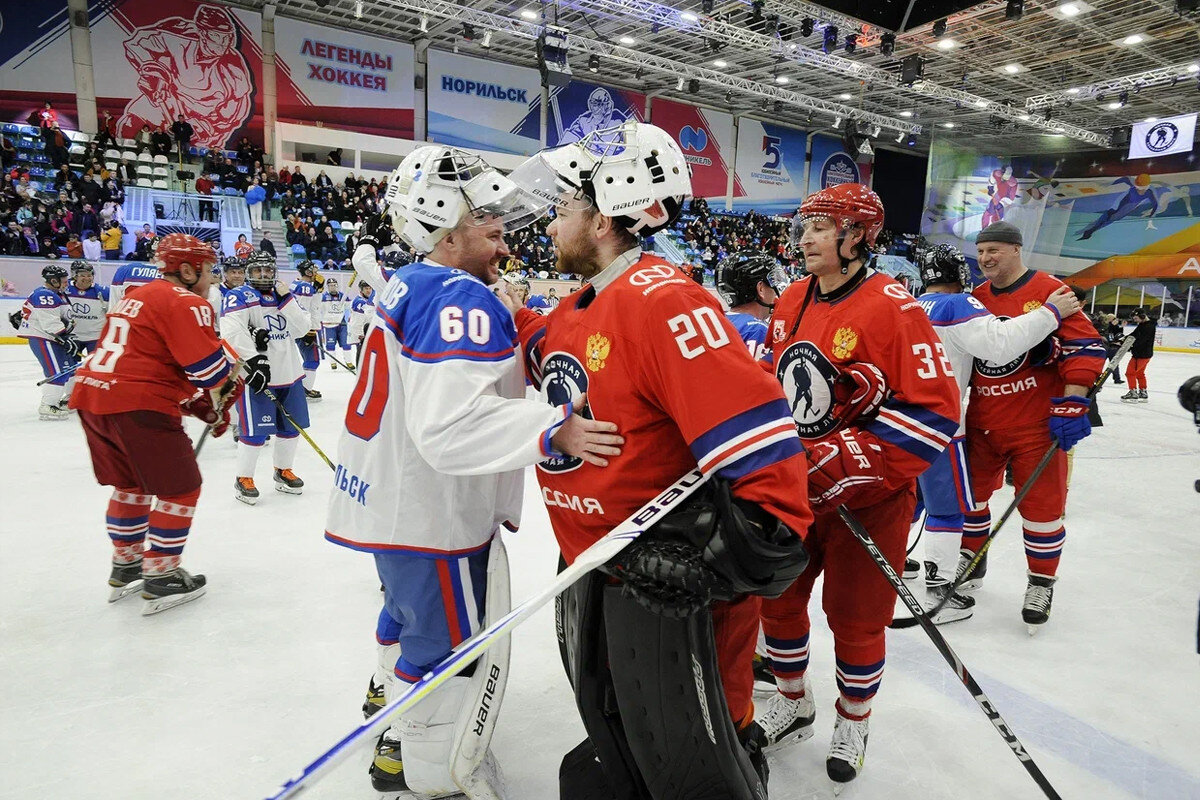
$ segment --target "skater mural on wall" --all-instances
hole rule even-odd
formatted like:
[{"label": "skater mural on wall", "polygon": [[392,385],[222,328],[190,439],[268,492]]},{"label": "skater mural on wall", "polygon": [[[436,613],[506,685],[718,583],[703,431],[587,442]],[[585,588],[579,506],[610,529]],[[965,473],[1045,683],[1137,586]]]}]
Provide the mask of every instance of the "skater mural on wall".
[{"label": "skater mural on wall", "polygon": [[1185,266],[1188,253],[1200,247],[1200,223],[1194,198],[1200,191],[1200,164],[1193,152],[1152,159],[1128,159],[1123,151],[1076,152],[1033,156],[997,156],[939,139],[931,149],[922,232],[930,241],[951,243],[972,257],[974,236],[985,225],[1002,219],[1021,228],[1026,251],[1040,266],[1066,275],[1111,258],[1165,257]]}]

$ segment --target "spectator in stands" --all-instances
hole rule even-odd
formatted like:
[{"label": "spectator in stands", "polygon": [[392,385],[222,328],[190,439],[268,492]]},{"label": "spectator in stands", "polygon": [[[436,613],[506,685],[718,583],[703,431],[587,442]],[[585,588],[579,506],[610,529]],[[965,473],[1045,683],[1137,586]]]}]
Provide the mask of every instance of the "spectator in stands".
[{"label": "spectator in stands", "polygon": [[172,144],[172,140],[166,124],[162,123],[159,128],[151,133],[151,144],[150,149],[151,155],[157,156],[161,155],[165,156],[170,152]]},{"label": "spectator in stands", "polygon": [[248,258],[254,249],[252,244],[248,243],[246,234],[239,234],[238,238],[234,246],[234,253],[237,258]]},{"label": "spectator in stands", "polygon": [[264,235],[259,245],[259,250],[267,253],[274,258],[278,258],[273,242],[268,237]]},{"label": "spectator in stands", "polygon": [[237,157],[239,162],[248,166],[262,159],[264,150],[251,142],[245,135],[239,141],[236,148]]},{"label": "spectator in stands", "polygon": [[339,147],[330,151],[327,156],[327,165],[341,166],[342,162],[342,158],[343,148]]},{"label": "spectator in stands", "polygon": [[54,110],[50,101],[46,99],[42,109],[38,112],[39,126],[43,140],[48,149],[51,143],[52,130],[57,124],[57,112]]},{"label": "spectator in stands", "polygon": [[86,237],[82,245],[84,259],[91,261],[98,261],[102,259],[103,255],[103,248],[99,238],[98,232],[94,230],[85,231]]},{"label": "spectator in stands", "polygon": [[64,164],[60,165],[59,171],[54,174],[53,184],[56,189],[62,189],[64,184],[75,181],[77,177],[71,170],[68,164]]},{"label": "spectator in stands", "polygon": [[149,149],[152,145],[152,132],[148,123],[142,125],[142,129],[135,136],[136,151],[139,155],[143,152]]},{"label": "spectator in stands", "polygon": [[101,224],[99,216],[94,212],[94,206],[89,203],[84,203],[81,211],[72,222],[71,229],[75,233],[80,234],[85,230],[96,230],[100,228]]},{"label": "spectator in stands", "polygon": [[292,173],[291,184],[294,188],[304,188],[308,186],[308,182],[307,177],[302,174],[300,165],[296,165]]},{"label": "spectator in stands", "polygon": [[314,187],[318,189],[331,190],[333,186],[333,183],[331,179],[324,170],[321,170],[313,182]]},{"label": "spectator in stands", "polygon": [[39,255],[41,251],[41,247],[33,228],[29,225],[25,225],[22,229],[22,247],[21,254],[33,256]]},{"label": "spectator in stands", "polygon": [[102,116],[98,123],[98,129],[97,134],[92,143],[96,150],[101,150],[116,144],[116,120],[108,110],[102,112]]},{"label": "spectator in stands", "polygon": [[262,230],[263,208],[266,198],[266,192],[260,184],[256,177],[250,186],[246,191],[245,198],[249,210],[251,225],[253,230]]},{"label": "spectator in stands", "polygon": [[289,169],[285,166],[280,169],[278,176],[278,181],[280,185],[286,189],[290,187],[292,179]]},{"label": "spectator in stands", "polygon": [[216,211],[217,203],[210,199],[215,186],[211,176],[202,172],[195,181],[195,189],[199,196],[199,217],[201,221],[216,222]]},{"label": "spectator in stands", "polygon": [[128,160],[123,158],[120,163],[119,167],[117,171],[121,181],[126,184],[131,184],[136,182],[136,172],[135,165]]},{"label": "spectator in stands", "polygon": [[114,203],[118,206],[123,206],[125,198],[125,193],[122,182],[112,179],[105,182],[104,191],[105,202],[110,201]]},{"label": "spectator in stands", "polygon": [[181,113],[171,127],[171,133],[175,140],[181,155],[187,152],[190,146],[190,142],[194,134],[194,129],[184,118]]},{"label": "spectator in stands", "polygon": [[41,247],[41,257],[48,259],[58,259],[61,255],[58,248],[54,243],[51,236],[46,236],[42,238]]},{"label": "spectator in stands", "polygon": [[45,154],[54,168],[69,161],[69,149],[71,145],[71,140],[60,128],[58,124],[54,123],[49,132],[49,138],[46,144]]},{"label": "spectator in stands", "polygon": [[82,202],[89,203],[95,207],[100,205],[104,189],[99,182],[99,178],[92,173],[90,169],[85,174],[84,178],[79,184],[77,188],[79,196]]},{"label": "spectator in stands", "polygon": [[341,257],[340,245],[332,229],[331,225],[326,224],[321,227],[317,233],[316,242],[317,250],[319,257],[323,260],[336,259]]},{"label": "spectator in stands", "polygon": [[[100,227],[106,227],[110,222],[115,220],[119,222],[123,221],[123,217],[122,206],[114,200],[110,199],[104,202],[100,212]],[[86,234],[87,227],[81,229],[82,233]]]},{"label": "spectator in stands", "polygon": [[66,257],[72,259],[82,259],[84,256],[82,244],[79,235],[75,233],[71,233],[65,246],[66,252]]},{"label": "spectator in stands", "polygon": [[4,230],[4,238],[3,245],[5,254],[14,256],[22,254],[24,241],[22,227],[15,221],[10,221]]},{"label": "spectator in stands", "polygon": [[14,142],[6,136],[0,136],[0,164],[6,172],[16,161],[17,150]]}]

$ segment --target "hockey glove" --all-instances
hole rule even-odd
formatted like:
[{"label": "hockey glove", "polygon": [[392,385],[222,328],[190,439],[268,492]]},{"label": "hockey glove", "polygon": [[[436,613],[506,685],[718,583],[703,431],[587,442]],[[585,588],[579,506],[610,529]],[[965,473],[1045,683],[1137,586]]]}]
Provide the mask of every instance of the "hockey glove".
[{"label": "hockey glove", "polygon": [[808,480],[808,495],[814,510],[830,510],[839,505],[849,503],[865,492],[878,487],[883,483],[883,451],[874,435],[856,428],[846,428],[812,444],[807,447],[809,463]]},{"label": "hockey glove", "polygon": [[56,341],[66,352],[69,357],[73,358],[77,358],[81,349],[80,345],[77,340],[66,334],[56,337]]},{"label": "hockey glove", "polygon": [[887,387],[884,375],[875,365],[867,363],[852,363],[846,365],[835,380],[833,385],[834,401],[831,413],[845,424],[852,424],[861,417],[872,417],[877,411],[887,397]]},{"label": "hockey glove", "polygon": [[1075,395],[1063,397],[1053,397],[1050,408],[1049,427],[1052,438],[1056,440],[1061,450],[1069,451],[1081,440],[1091,434],[1092,427],[1088,414],[1091,402],[1088,398]]},{"label": "hockey glove", "polygon": [[308,347],[314,346],[317,341],[317,335],[316,331],[310,331],[300,338],[299,341],[303,346]]},{"label": "hockey glove", "polygon": [[210,392],[204,392],[182,403],[180,408],[184,413],[199,419],[209,425],[214,438],[218,438],[226,432],[230,425],[230,417],[229,404],[219,405],[214,405],[214,398]]},{"label": "hockey glove", "polygon": [[19,329],[22,322],[22,312],[18,310],[19,311],[14,312],[8,316],[8,320],[14,329]]},{"label": "hockey glove", "polygon": [[1030,366],[1046,366],[1055,364],[1060,360],[1062,353],[1061,342],[1057,336],[1051,335],[1030,349],[1028,354]]},{"label": "hockey glove", "polygon": [[669,618],[679,619],[693,615],[709,605],[720,580],[704,563],[700,550],[687,542],[640,537],[607,565],[605,571],[621,580],[624,593],[652,613]]},{"label": "hockey glove", "polygon": [[261,392],[269,386],[271,378],[271,370],[267,356],[261,354],[251,357],[245,364],[246,375],[245,384],[252,392]]},{"label": "hockey glove", "polygon": [[252,335],[254,340],[254,344],[256,352],[261,354],[267,352],[270,339],[270,335],[268,330],[251,328]]}]

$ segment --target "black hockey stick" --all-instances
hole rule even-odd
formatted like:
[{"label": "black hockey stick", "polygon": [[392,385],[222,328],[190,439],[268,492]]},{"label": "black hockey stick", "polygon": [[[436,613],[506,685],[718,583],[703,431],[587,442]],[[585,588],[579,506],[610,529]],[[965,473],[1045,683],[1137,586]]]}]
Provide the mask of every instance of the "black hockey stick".
[{"label": "black hockey stick", "polygon": [[310,445],[328,466],[332,470],[336,471],[335,465],[325,453],[307,433],[288,413],[275,393],[269,388],[265,388],[261,391],[266,397],[274,403],[279,411],[284,417]]},{"label": "black hockey stick", "polygon": [[46,384],[66,376],[72,375],[82,364],[82,359],[69,367],[49,377],[47,377],[37,382],[36,386],[40,387]]},{"label": "black hockey stick", "polygon": [[[1054,441],[1046,451],[1034,470],[995,524],[982,545],[966,567],[956,577],[948,593],[927,613],[930,618],[936,616],[967,580],[982,560],[1003,526],[1023,501],[1049,464],[1059,448],[1058,443]],[[1114,365],[1132,349],[1132,338],[1128,336],[1087,392],[1087,400],[1092,401],[1114,370]]]},{"label": "black hockey stick", "polygon": [[328,350],[321,350],[322,353],[336,364],[342,367],[352,374],[356,374],[355,368],[350,366],[336,357]]}]

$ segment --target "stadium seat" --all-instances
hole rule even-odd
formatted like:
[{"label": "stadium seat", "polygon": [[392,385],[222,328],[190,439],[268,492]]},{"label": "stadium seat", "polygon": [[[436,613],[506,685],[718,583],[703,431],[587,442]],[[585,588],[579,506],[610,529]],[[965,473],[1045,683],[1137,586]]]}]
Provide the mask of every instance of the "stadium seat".
[{"label": "stadium seat", "polygon": [[139,187],[146,188],[153,188],[152,181],[148,178],[140,178],[136,181],[135,185]]},{"label": "stadium seat", "polygon": [[123,155],[117,150],[112,148],[108,148],[104,153],[105,158],[116,161],[120,159]]},{"label": "stadium seat", "polygon": [[168,164],[169,162],[165,155],[157,155],[153,157],[153,163],[158,164]]},{"label": "stadium seat", "polygon": [[137,153],[133,150],[127,149],[121,153],[121,158],[125,160],[132,161],[137,161]]},{"label": "stadium seat", "polygon": [[295,244],[291,246],[290,250],[293,255],[300,256],[306,256],[306,251],[305,247],[301,244]]},{"label": "stadium seat", "polygon": [[110,161],[105,163],[105,167],[111,172],[115,172],[119,166],[117,162]]},{"label": "stadium seat", "polygon": [[249,174],[249,168],[245,165],[237,165],[236,169],[239,173],[244,174]]},{"label": "stadium seat", "polygon": [[139,177],[148,176],[152,174],[152,167],[146,164],[138,164],[136,168],[136,172]]},{"label": "stadium seat", "polygon": [[46,170],[40,167],[35,166],[29,170],[29,174],[31,178],[41,178],[46,176]]},{"label": "stadium seat", "polygon": [[49,158],[43,154],[38,153],[32,157],[32,161],[39,163],[49,163]]},{"label": "stadium seat", "polygon": [[142,163],[146,163],[149,164],[153,163],[153,158],[148,151],[144,151],[138,155],[137,160]]},{"label": "stadium seat", "polygon": [[24,125],[20,127],[20,132],[32,136],[40,136],[40,129],[32,126]]},{"label": "stadium seat", "polygon": [[311,210],[314,217],[319,217],[324,216],[324,209],[319,207],[314,206]]},{"label": "stadium seat", "polygon": [[4,123],[1,130],[5,133],[17,133],[19,130],[19,126],[14,123]]},{"label": "stadium seat", "polygon": [[158,177],[169,178],[169,170],[164,166],[159,165],[152,168],[152,173],[154,176]]},{"label": "stadium seat", "polygon": [[168,190],[170,188],[166,180],[159,179],[152,182],[152,188],[164,190]]},{"label": "stadium seat", "polygon": [[28,185],[35,190],[33,191],[41,191],[43,187],[42,183],[38,181],[31,180]]},{"label": "stadium seat", "polygon": [[342,231],[350,231],[354,230],[354,224],[348,220],[340,222],[340,227]]},{"label": "stadium seat", "polygon": [[135,140],[126,138],[120,140],[121,146],[128,150],[136,150],[137,144]]}]

